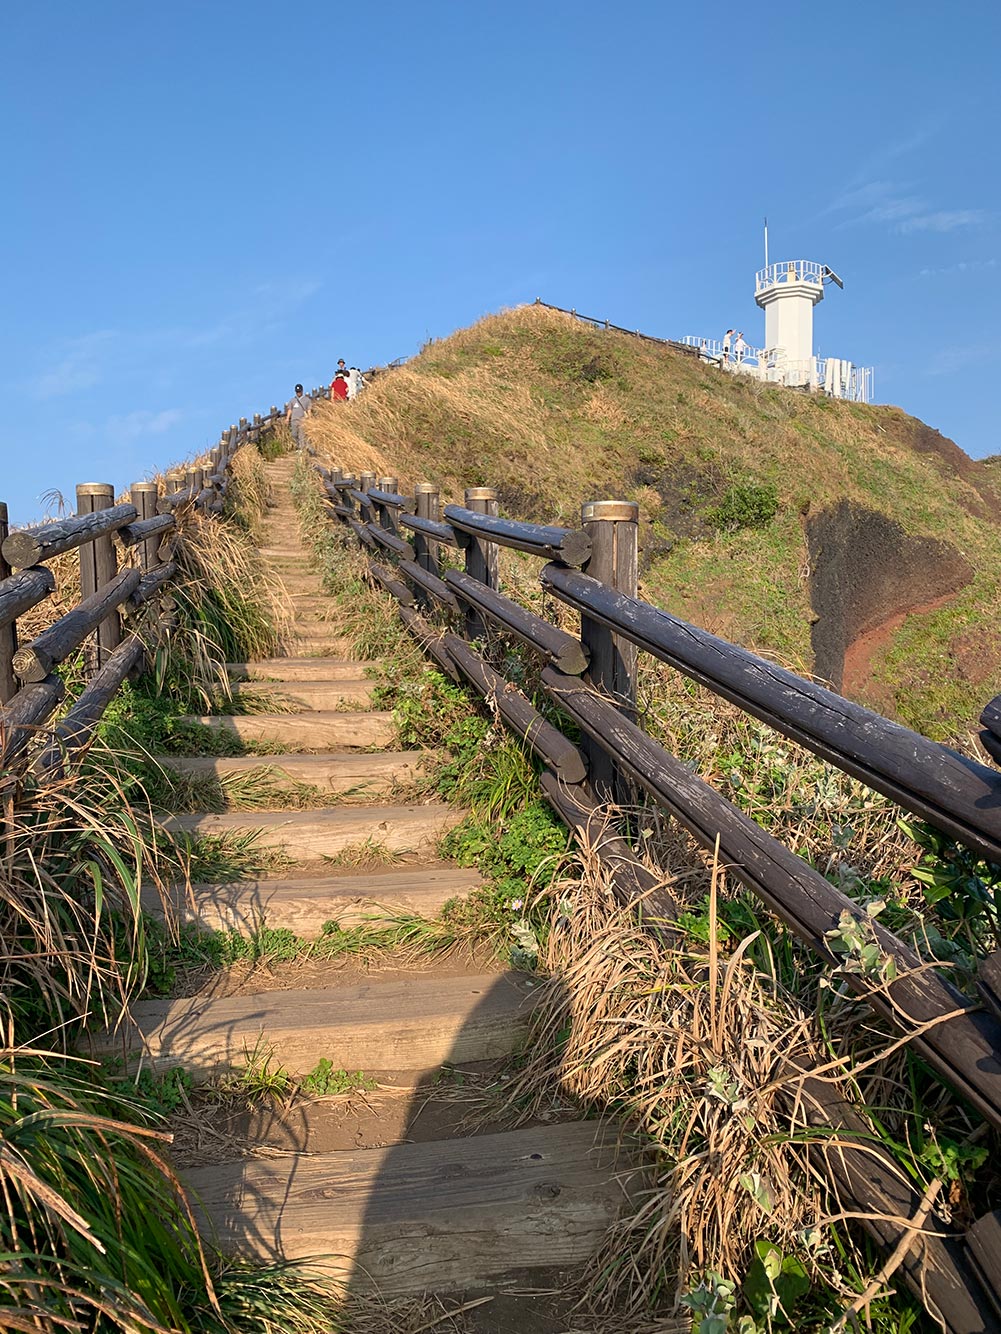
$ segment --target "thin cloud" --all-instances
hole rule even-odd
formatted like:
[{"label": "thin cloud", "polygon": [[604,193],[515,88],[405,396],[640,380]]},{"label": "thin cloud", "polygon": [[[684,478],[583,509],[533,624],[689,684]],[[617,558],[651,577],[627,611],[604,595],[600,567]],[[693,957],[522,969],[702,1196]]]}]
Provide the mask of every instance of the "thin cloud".
[{"label": "thin cloud", "polygon": [[106,431],[109,436],[120,441],[130,441],[152,435],[161,435],[184,419],[184,410],[174,408],[157,411],[142,409],[111,417],[106,424]]},{"label": "thin cloud", "polygon": [[29,394],[36,399],[44,401],[89,389],[103,380],[107,372],[108,352],[118,334],[111,330],[99,330],[68,341],[62,345],[62,355],[56,363],[29,381],[27,387]]},{"label": "thin cloud", "polygon": [[962,261],[947,266],[923,268],[919,272],[919,276],[926,277],[973,273],[988,271],[997,268],[998,262],[997,258],[991,258],[978,260]]},{"label": "thin cloud", "polygon": [[188,347],[204,347],[226,342],[245,344],[252,341],[263,330],[280,327],[281,322],[318,292],[323,284],[316,279],[286,278],[261,282],[250,289],[249,299],[236,310],[226,314],[222,319],[204,328],[186,331],[180,340]]},{"label": "thin cloud", "polygon": [[987,217],[985,210],[979,209],[945,210],[907,217],[901,224],[900,230],[905,233],[917,231],[930,231],[940,233],[947,233],[963,227],[978,226],[985,222]]},{"label": "thin cloud", "polygon": [[884,225],[899,234],[926,232],[945,234],[962,228],[979,226],[987,220],[988,215],[984,209],[938,209],[909,187],[900,183],[884,180],[874,180],[853,187],[840,195],[824,210],[824,214],[841,213],[846,215],[837,225],[838,229],[865,224]]}]

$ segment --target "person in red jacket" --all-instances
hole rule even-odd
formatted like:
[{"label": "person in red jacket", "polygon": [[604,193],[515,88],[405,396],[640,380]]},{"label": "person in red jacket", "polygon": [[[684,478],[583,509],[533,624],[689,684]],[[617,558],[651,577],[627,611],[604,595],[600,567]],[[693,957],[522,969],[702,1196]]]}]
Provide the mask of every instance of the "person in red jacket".
[{"label": "person in red jacket", "polygon": [[339,370],[330,384],[332,401],[335,399],[342,401],[346,401],[348,396],[348,382],[346,373]]}]

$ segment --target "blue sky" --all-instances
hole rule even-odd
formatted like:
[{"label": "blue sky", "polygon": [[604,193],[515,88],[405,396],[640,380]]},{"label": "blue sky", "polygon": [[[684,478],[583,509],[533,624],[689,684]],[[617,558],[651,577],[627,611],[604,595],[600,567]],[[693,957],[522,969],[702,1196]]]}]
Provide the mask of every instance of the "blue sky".
[{"label": "blue sky", "polygon": [[817,258],[842,274],[846,290],[829,289],[814,321],[817,350],[875,366],[878,401],[897,403],[945,432],[975,457],[1001,451],[997,378],[1001,365],[1001,162],[996,135],[1001,6],[979,0],[757,5],[573,1],[353,5],[242,0],[36,1],[5,8],[0,49],[4,203],[0,211],[0,382],[7,405],[0,487],[16,522],[37,516],[42,492],[88,479],[127,483],[213,443],[228,423],[329,377],[339,355],[362,366],[394,358],[500,307],[541,298],[663,336],[718,335],[731,323],[759,343],[764,319],[753,303],[753,274],[762,263],[761,217],[769,216],[771,258]]}]

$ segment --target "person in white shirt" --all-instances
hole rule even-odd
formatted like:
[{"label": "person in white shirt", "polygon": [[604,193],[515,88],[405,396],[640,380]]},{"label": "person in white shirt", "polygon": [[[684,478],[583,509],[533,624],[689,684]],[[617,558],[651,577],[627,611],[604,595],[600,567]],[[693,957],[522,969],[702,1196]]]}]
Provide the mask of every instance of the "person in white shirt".
[{"label": "person in white shirt", "polygon": [[724,335],[722,346],[722,355],[723,361],[728,363],[730,359],[731,341],[734,334],[734,329],[728,329]]},{"label": "person in white shirt", "polygon": [[738,331],[734,345],[734,350],[736,362],[740,364],[743,360],[748,348],[742,333]]}]

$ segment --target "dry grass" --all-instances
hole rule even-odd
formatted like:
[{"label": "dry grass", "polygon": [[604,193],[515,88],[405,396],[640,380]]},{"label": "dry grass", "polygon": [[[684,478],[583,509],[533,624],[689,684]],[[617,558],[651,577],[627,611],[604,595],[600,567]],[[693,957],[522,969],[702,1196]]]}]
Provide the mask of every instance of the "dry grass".
[{"label": "dry grass", "polygon": [[[995,624],[1001,614],[1001,534],[990,518],[993,503],[979,492],[991,475],[898,409],[841,402],[726,375],[672,349],[579,324],[556,312],[529,306],[495,315],[429,346],[403,369],[384,374],[352,404],[320,404],[310,424],[320,455],[335,466],[399,475],[404,491],[424,480],[439,485],[444,500],[458,500],[467,485],[497,485],[503,513],[520,518],[574,525],[582,502],[605,495],[640,500],[643,595],[689,620],[755,649],[776,653],[793,666],[812,664],[809,562],[803,517],[844,498],[891,516],[910,534],[948,541],[962,551],[976,571],[973,582],[945,606],[909,617],[873,655],[865,699],[941,739],[963,738],[984,701],[1001,688],[997,665],[1001,642],[991,631],[987,652],[971,653],[971,626]],[[780,509],[767,528],[716,533],[702,517],[732,486],[774,485]]]},{"label": "dry grass", "polygon": [[[549,928],[540,965],[551,974],[526,1043],[527,1059],[510,1089],[510,1104],[525,1120],[568,1098],[593,1114],[622,1118],[627,1134],[619,1173],[631,1206],[611,1231],[593,1266],[588,1299],[595,1308],[640,1313],[671,1308],[708,1273],[741,1284],[754,1258],[754,1244],[763,1237],[800,1261],[812,1278],[839,1300],[850,1300],[855,1291],[837,1271],[829,1228],[842,1211],[811,1163],[808,1147],[820,1137],[836,1152],[837,1136],[810,1130],[800,1108],[803,1070],[816,1067],[881,1137],[864,1104],[882,1108],[906,1098],[901,1051],[876,1025],[860,1021],[859,1007],[847,999],[828,1006],[821,1026],[812,1005],[780,982],[766,939],[758,932],[725,945],[715,911],[727,892],[721,868],[710,866],[709,944],[663,932],[656,918],[621,905],[593,853],[584,849],[574,874],[551,885],[533,906],[545,908]],[[687,890],[676,875],[665,878],[675,896]],[[694,875],[682,862],[681,877]]]}]

